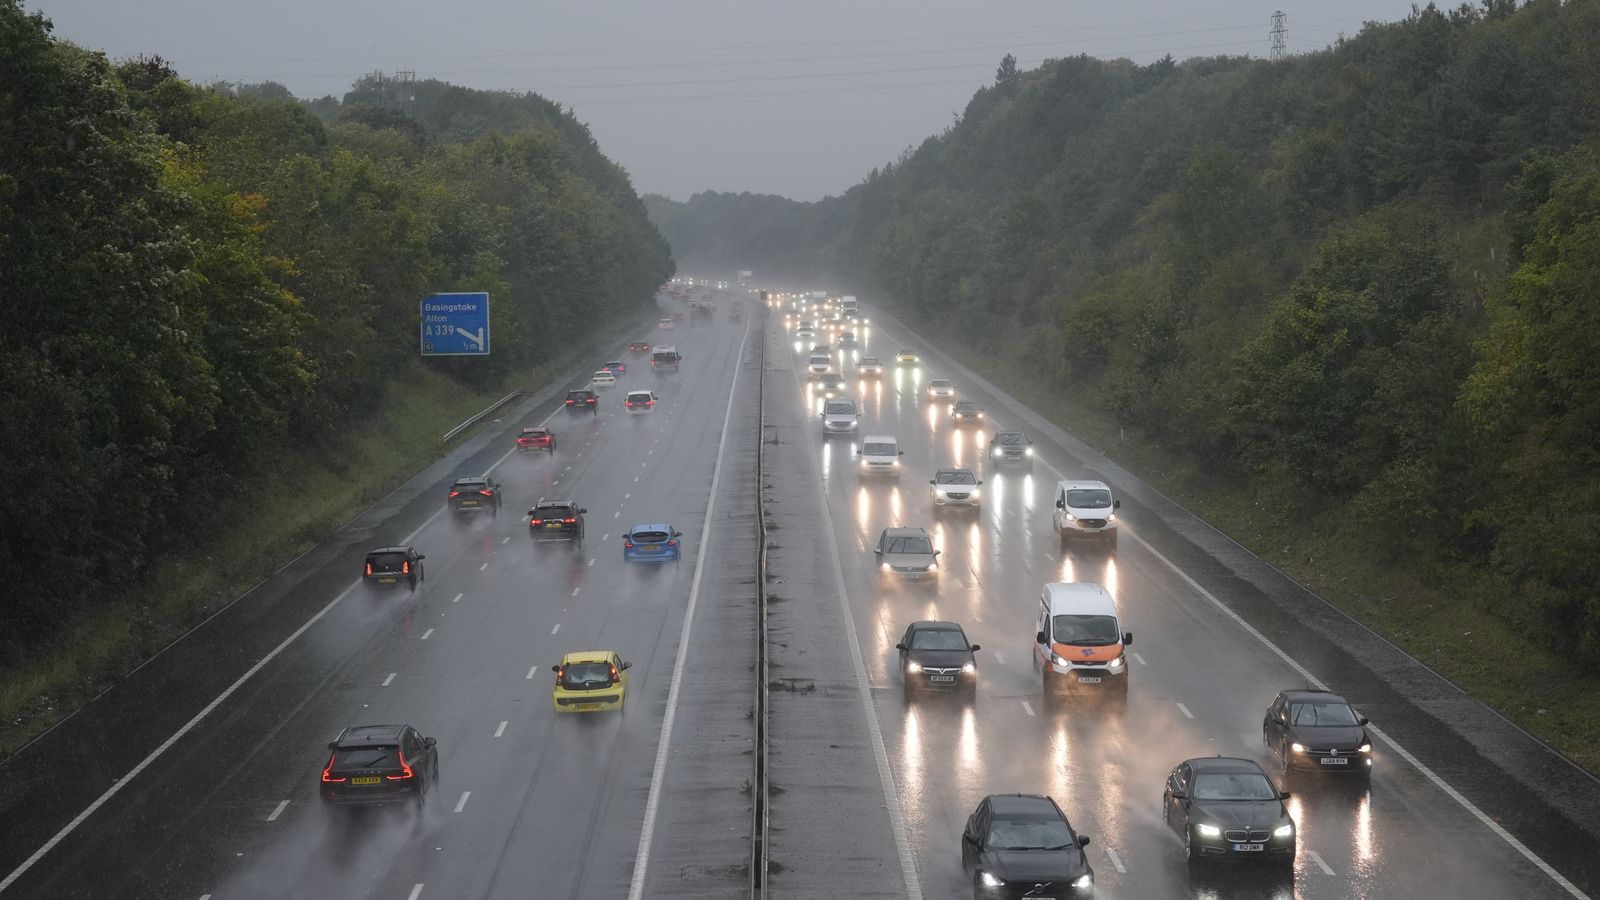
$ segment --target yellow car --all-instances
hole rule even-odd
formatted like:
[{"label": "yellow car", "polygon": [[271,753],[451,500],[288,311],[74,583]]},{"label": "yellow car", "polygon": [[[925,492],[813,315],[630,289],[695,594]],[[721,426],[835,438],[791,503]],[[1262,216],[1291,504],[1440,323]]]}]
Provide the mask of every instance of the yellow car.
[{"label": "yellow car", "polygon": [[897,364],[902,365],[916,365],[919,361],[919,354],[908,350],[902,350],[897,354],[896,359]]},{"label": "yellow car", "polygon": [[628,680],[626,670],[631,666],[631,662],[623,662],[616,652],[591,650],[565,654],[561,664],[551,667],[558,677],[552,694],[556,713],[614,710],[623,710]]}]

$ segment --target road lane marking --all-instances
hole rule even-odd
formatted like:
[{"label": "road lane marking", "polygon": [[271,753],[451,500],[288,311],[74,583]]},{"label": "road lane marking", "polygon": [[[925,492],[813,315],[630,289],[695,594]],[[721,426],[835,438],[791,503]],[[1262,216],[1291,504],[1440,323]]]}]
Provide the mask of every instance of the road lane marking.
[{"label": "road lane marking", "polygon": [[508,536],[504,538],[503,539],[501,543],[504,544],[508,543],[511,538]]},{"label": "road lane marking", "polygon": [[416,883],[411,890],[408,896],[407,900],[418,900],[418,899],[422,892],[424,885],[423,883]]},{"label": "road lane marking", "polygon": [[461,813],[471,795],[471,791],[464,791],[454,808],[454,813]]},{"label": "road lane marking", "polygon": [[552,629],[551,634],[554,635],[558,633],[560,626],[558,622]]},{"label": "road lane marking", "polygon": [[607,533],[602,535],[602,541],[607,540],[609,537],[609,533]]},{"label": "road lane marking", "polygon": [[614,512],[614,519],[620,518],[620,510],[616,512]]},{"label": "road lane marking", "polygon": [[587,564],[591,568],[595,563],[597,558],[590,558]]},{"label": "road lane marking", "polygon": [[525,675],[525,680],[532,680],[539,667],[537,664],[530,668],[526,676]]},{"label": "road lane marking", "polygon": [[1141,665],[1147,665],[1145,659],[1139,653],[1135,652],[1131,653],[1132,657]]},{"label": "road lane marking", "polygon": [[673,666],[666,706],[644,811],[638,848],[633,867],[628,900],[643,900],[651,846],[666,764],[669,757],[672,733],[702,576],[706,570],[706,556],[723,465],[728,434],[741,368],[737,361],[742,358],[751,327],[747,323],[735,359],[734,373],[725,409],[724,421],[714,464],[710,491],[693,578]]},{"label": "road lane marking", "polygon": [[390,685],[395,678],[397,674],[392,672],[384,679],[381,686],[386,687]]},{"label": "road lane marking", "polygon": [[624,500],[630,499],[631,497],[631,493],[625,493]]},{"label": "road lane marking", "polygon": [[637,476],[636,475],[633,480],[637,484],[640,480],[641,479]]},{"label": "road lane marking", "polygon": [[578,596],[579,592],[581,591],[581,587],[574,587],[571,593],[571,596],[574,597]]},{"label": "road lane marking", "polygon": [[434,630],[433,628],[430,628],[425,631],[421,637],[421,640],[426,640],[433,634]]},{"label": "road lane marking", "polygon": [[273,811],[267,816],[266,821],[271,822],[276,821],[290,803],[290,800],[286,799],[279,802]]},{"label": "road lane marking", "polygon": [[452,603],[456,603],[460,601],[464,595],[463,593],[459,593],[453,598]]},{"label": "road lane marking", "polygon": [[998,651],[992,651],[992,655],[997,663],[1003,665],[1004,663],[1004,658],[1002,654]]},{"label": "road lane marking", "polygon": [[501,722],[494,733],[494,737],[498,738],[502,737],[508,725],[508,720]]},{"label": "road lane marking", "polygon": [[1028,716],[1033,717],[1035,716],[1034,710],[1029,702],[1022,699],[1021,704]]},{"label": "road lane marking", "polygon": [[1112,849],[1108,847],[1105,850],[1106,855],[1111,862],[1116,871],[1120,874],[1126,874],[1127,871],[1119,855]]},{"label": "road lane marking", "polygon": [[1192,719],[1195,717],[1190,710],[1182,703],[1178,702],[1176,704],[1178,708],[1187,718]]},{"label": "road lane marking", "polygon": [[1309,850],[1308,854],[1313,861],[1325,875],[1332,876],[1335,874],[1316,850]]}]

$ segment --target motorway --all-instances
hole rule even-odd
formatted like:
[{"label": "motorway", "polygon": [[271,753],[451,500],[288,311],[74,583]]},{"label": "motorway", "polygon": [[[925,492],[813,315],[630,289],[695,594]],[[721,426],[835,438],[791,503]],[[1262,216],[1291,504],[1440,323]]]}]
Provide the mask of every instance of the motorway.
[{"label": "motorway", "polygon": [[[844,441],[823,442],[797,347],[777,317],[679,328],[669,338],[687,357],[680,373],[654,374],[644,357],[604,346],[594,361],[622,356],[631,366],[594,417],[559,411],[560,394],[586,380],[580,372],[521,404],[79,712],[0,766],[0,898],[541,898],[746,897],[752,805],[754,582],[765,577],[771,597],[770,897],[969,897],[957,843],[966,816],[987,792],[1042,792],[1055,796],[1086,835],[1102,898],[1600,897],[1600,785],[1094,453],[876,311],[861,352],[889,358],[903,345],[923,351],[923,365],[863,383],[843,364],[867,405],[862,432],[896,434],[906,455],[900,483],[862,483]],[[1260,717],[1273,692],[1312,679],[1344,692],[1383,732],[1371,787],[1301,778],[1290,784],[1302,848],[1290,880],[1229,869],[1192,873],[1160,819],[1160,785],[1171,766],[1188,755],[1245,755],[1264,761]],[[1044,699],[1029,657],[1039,585],[1054,580],[1096,580],[1111,588],[1136,639],[1127,707]],[[423,811],[324,811],[316,793],[326,742],[348,723],[409,722],[440,741],[442,780]],[[910,619],[955,618],[982,647],[976,704],[904,699],[893,646]],[[615,649],[633,663],[626,713],[556,718],[549,702],[552,663],[572,649]],[[1119,547],[1059,549],[1049,521],[1049,489],[1062,475],[1102,477],[1123,501]],[[919,387],[938,374],[987,407],[991,427],[1024,427],[1037,442],[1033,472],[988,472],[972,432],[962,439]],[[913,587],[880,581],[868,547],[883,526],[925,524],[944,551],[938,584]],[[410,541],[429,556],[421,590],[373,593],[353,582],[365,548]],[[540,497],[566,495],[589,508],[583,548],[529,545],[524,509]],[[684,561],[659,567],[624,565],[616,539],[625,524],[666,519],[686,533]],[[932,516],[925,483],[935,466],[964,463],[980,469],[987,501],[980,514]],[[500,516],[453,521],[442,502],[452,477],[488,470],[501,479],[510,499]],[[510,452],[515,428],[548,418],[560,441],[554,456]],[[654,387],[663,401],[648,417],[621,412],[627,388]],[[772,567],[757,571],[756,493],[764,502]]]}]

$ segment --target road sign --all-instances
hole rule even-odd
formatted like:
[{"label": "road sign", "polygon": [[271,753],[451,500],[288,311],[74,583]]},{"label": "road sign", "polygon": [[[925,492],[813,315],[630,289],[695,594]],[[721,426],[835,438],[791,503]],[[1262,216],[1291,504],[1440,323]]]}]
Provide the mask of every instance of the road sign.
[{"label": "road sign", "polygon": [[490,355],[489,320],[489,295],[485,292],[466,292],[462,293],[438,293],[427,296],[421,302],[421,355],[426,356],[465,355]]}]

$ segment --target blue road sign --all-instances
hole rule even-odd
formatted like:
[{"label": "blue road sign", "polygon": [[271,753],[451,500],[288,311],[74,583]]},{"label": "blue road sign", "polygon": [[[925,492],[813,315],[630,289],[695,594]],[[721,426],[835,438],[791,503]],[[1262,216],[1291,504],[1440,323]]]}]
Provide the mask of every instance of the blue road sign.
[{"label": "blue road sign", "polygon": [[467,292],[463,293],[438,293],[427,296],[421,302],[421,355],[426,356],[465,355],[488,355],[490,351],[489,324],[489,295],[485,292]]}]

